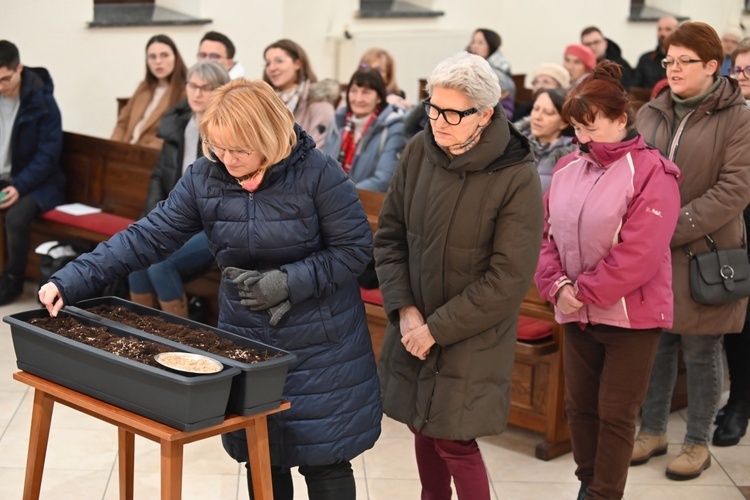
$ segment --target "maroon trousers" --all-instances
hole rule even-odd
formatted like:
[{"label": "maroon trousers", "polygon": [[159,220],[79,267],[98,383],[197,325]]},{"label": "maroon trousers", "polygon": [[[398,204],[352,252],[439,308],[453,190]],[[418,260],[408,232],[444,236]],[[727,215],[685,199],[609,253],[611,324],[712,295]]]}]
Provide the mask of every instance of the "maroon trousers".
[{"label": "maroon trousers", "polygon": [[489,482],[485,466],[476,440],[462,441],[433,438],[423,435],[410,426],[409,427],[415,436],[415,451],[422,489],[421,500],[450,500],[452,495],[451,484],[451,477],[455,484],[459,500],[490,500]]},{"label": "maroon trousers", "polygon": [[564,324],[563,356],[565,383],[565,404],[569,423],[574,459],[577,465],[576,475],[581,482],[589,484],[586,499],[620,499],[623,495],[635,437],[636,418],[647,390],[654,358],[658,344],[660,329],[644,330],[633,330],[604,325],[587,325],[583,331],[576,323]]}]

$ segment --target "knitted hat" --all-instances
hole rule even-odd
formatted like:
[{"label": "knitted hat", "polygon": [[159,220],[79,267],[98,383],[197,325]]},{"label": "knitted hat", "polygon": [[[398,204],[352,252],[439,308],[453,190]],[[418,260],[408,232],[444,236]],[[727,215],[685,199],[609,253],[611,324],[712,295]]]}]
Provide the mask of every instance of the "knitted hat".
[{"label": "knitted hat", "polygon": [[564,56],[569,54],[574,56],[581,60],[585,67],[587,71],[591,71],[595,67],[596,63],[596,57],[594,53],[587,47],[583,45],[579,44],[570,44],[565,48]]},{"label": "knitted hat", "polygon": [[563,66],[552,63],[545,63],[536,67],[532,73],[530,83],[534,81],[538,76],[543,75],[547,76],[555,80],[561,88],[568,89],[570,85],[570,76],[567,70]]},{"label": "knitted hat", "polygon": [[730,35],[736,38],[738,42],[744,38],[744,34],[742,28],[738,26],[729,26],[724,32],[722,36],[726,35]]}]

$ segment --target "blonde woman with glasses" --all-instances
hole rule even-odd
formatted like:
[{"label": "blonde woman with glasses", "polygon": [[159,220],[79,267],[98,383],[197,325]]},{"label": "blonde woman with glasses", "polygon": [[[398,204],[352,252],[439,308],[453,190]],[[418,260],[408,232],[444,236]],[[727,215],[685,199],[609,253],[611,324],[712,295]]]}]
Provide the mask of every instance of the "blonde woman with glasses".
[{"label": "blonde woman with glasses", "polygon": [[[40,289],[40,299],[54,317],[62,307],[90,295],[110,280],[145,267],[168,256],[199,230],[206,233],[210,249],[224,273],[219,294],[219,328],[297,354],[287,376],[283,398],[291,402],[291,409],[268,418],[274,499],[292,500],[294,496],[290,467],[298,467],[306,482],[308,498],[315,500],[354,500],[357,495],[350,460],[373,446],[380,433],[382,414],[374,356],[356,278],[371,259],[372,233],[353,184],[335,161],[316,150],[313,140],[295,123],[293,116],[271,87],[264,82],[237,79],[213,92],[200,128],[205,156],[190,166],[168,198],[144,218],[59,271]],[[244,431],[224,436],[224,446],[233,458],[243,463],[248,460]],[[248,475],[248,486],[252,497],[252,478]]]}]

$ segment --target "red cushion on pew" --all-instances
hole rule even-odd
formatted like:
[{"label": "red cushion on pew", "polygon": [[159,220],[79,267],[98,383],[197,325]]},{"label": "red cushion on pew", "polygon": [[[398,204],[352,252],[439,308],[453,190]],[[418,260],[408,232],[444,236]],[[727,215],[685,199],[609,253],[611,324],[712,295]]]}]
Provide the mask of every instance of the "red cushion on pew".
[{"label": "red cushion on pew", "polygon": [[360,287],[360,291],[362,299],[365,303],[367,303],[382,306],[383,302],[382,295],[379,289],[380,288],[368,289]]},{"label": "red cushion on pew", "polygon": [[41,214],[43,219],[64,224],[102,234],[102,235],[111,236],[122,230],[126,229],[135,220],[104,212],[86,215],[71,215],[54,209]]},{"label": "red cushion on pew", "polygon": [[522,316],[520,316],[518,322],[518,339],[528,341],[539,340],[553,335],[552,329],[553,327],[553,323],[548,321]]}]

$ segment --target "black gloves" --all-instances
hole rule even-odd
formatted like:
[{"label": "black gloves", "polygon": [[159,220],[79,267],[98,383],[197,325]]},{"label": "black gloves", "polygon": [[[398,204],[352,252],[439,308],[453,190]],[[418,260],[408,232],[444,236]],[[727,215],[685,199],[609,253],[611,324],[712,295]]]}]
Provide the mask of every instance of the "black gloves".
[{"label": "black gloves", "polygon": [[278,322],[291,308],[291,303],[288,299],[289,293],[286,273],[279,270],[268,271],[263,273],[253,270],[245,270],[233,267],[228,267],[223,270],[223,275],[232,280],[239,290],[239,294],[242,299],[241,304],[255,311],[267,310],[271,317],[270,324],[274,327]]}]

